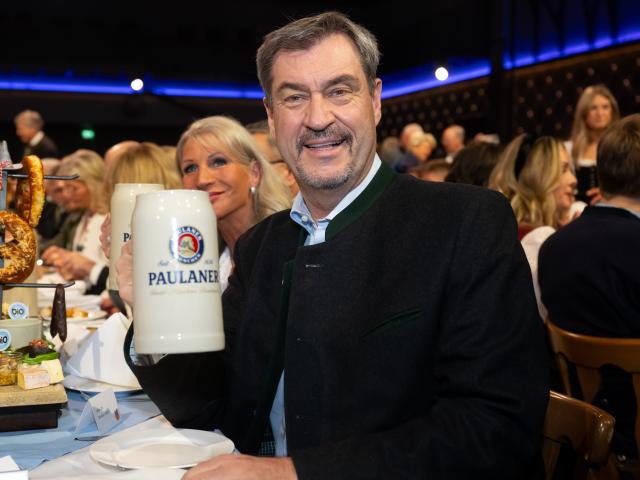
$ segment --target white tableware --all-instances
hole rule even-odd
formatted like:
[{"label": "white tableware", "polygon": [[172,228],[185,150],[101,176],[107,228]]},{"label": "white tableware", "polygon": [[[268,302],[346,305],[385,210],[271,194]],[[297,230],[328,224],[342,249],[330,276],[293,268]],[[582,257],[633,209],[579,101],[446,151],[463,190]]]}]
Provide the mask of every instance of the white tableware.
[{"label": "white tableware", "polygon": [[110,203],[111,221],[111,231],[110,264],[108,282],[108,289],[116,291],[118,290],[115,264],[120,256],[122,247],[131,236],[131,221],[137,195],[148,192],[163,190],[163,185],[159,184],[133,183],[121,183],[115,185]]},{"label": "white tableware", "polygon": [[180,353],[224,350],[224,340],[218,258],[218,246],[215,214],[206,192],[191,190],[167,190],[138,195],[132,221],[133,239],[133,293],[135,333],[134,337],[136,353]]},{"label": "white tableware", "polygon": [[233,453],[234,445],[232,441],[222,435],[212,432],[187,429],[163,429],[138,430],[131,432],[124,431],[98,441],[90,447],[90,456],[96,461],[103,464],[120,468],[134,469],[154,467],[167,468],[188,468],[217,455]]},{"label": "white tableware", "polygon": [[[108,314],[106,311],[97,309],[98,310],[90,310],[88,309],[83,311],[85,311],[87,315],[85,316],[80,315],[67,317],[67,321],[71,322],[94,321],[106,318]],[[44,321],[50,322],[51,320],[50,309],[41,309],[41,316]]]},{"label": "white tableware", "polygon": [[65,388],[86,393],[100,393],[109,388],[113,389],[114,393],[127,392],[131,393],[141,391],[141,386],[134,387],[115,385],[84,378],[70,374],[65,374],[65,376],[62,383]]}]

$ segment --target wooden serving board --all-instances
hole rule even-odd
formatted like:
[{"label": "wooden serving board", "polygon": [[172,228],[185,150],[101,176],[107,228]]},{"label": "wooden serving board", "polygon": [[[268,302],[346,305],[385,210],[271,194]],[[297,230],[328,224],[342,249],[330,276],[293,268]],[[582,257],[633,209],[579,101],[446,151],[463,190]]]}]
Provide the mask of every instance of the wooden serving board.
[{"label": "wooden serving board", "polygon": [[25,391],[16,385],[0,386],[0,432],[34,429],[56,428],[62,404],[67,403],[67,397],[62,383]]},{"label": "wooden serving board", "polygon": [[24,390],[16,385],[0,386],[0,407],[28,406],[33,405],[60,404],[67,402],[67,398],[65,390],[62,383],[56,384],[45,387],[28,390]]}]

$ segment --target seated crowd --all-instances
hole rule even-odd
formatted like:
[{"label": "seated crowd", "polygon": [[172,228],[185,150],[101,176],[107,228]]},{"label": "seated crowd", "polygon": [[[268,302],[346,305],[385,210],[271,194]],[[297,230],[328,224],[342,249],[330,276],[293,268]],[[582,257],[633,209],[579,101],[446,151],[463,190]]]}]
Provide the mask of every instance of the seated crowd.
[{"label": "seated crowd", "polygon": [[[599,85],[586,88],[577,105],[571,139],[567,142],[548,136],[519,135],[503,146],[495,143],[495,136],[479,135],[465,146],[465,129],[459,125],[451,125],[442,132],[440,150],[435,137],[416,123],[407,125],[398,137],[383,138],[378,149],[381,160],[397,172],[409,174],[424,180],[464,183],[499,191],[509,200],[518,224],[519,237],[531,269],[541,320],[548,320],[569,331],[596,336],[637,338],[640,334],[640,257],[636,251],[640,241],[640,114],[620,119],[617,102],[606,87]],[[290,208],[298,189],[292,174],[269,135],[266,121],[244,126],[227,117],[207,117],[190,125],[175,148],[128,140],[113,146],[103,157],[94,151],[80,149],[58,160],[45,159],[46,174],[79,175],[78,180],[46,182],[47,202],[39,232],[42,261],[56,268],[64,279],[84,280],[87,293],[104,293],[108,272],[108,261],[100,247],[101,226],[107,217],[110,196],[116,183],[159,183],[168,188],[188,188],[210,191],[212,183],[220,184],[227,199],[212,202],[222,242],[220,264],[224,283],[234,267],[231,260],[236,240],[253,225],[272,213]],[[597,398],[608,398],[617,421],[613,452],[632,458],[638,456],[633,433],[634,418],[625,402],[611,397],[632,395],[628,389],[612,389]],[[441,159],[431,159],[433,152],[441,152]],[[607,411],[607,401],[599,404]]]}]

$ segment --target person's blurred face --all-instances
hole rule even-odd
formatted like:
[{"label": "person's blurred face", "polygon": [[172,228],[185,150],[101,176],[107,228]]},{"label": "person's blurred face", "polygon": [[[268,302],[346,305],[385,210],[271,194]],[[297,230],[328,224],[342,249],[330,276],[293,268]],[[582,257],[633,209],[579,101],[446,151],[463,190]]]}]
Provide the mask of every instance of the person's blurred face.
[{"label": "person's blurred face", "polygon": [[253,207],[250,190],[252,186],[257,187],[260,179],[259,169],[255,163],[250,167],[243,164],[213,135],[209,135],[204,143],[191,137],[185,144],[180,165],[183,174],[182,183],[185,189],[195,189],[207,192],[217,218],[219,222],[241,219],[248,221],[252,218]]},{"label": "person's blurred face", "polygon": [[376,127],[381,115],[381,81],[377,79],[372,93],[354,46],[348,38],[342,35],[331,35],[305,51],[281,51],[275,58],[272,73],[273,81],[272,104],[266,106],[271,128],[282,156],[293,172],[303,193],[320,194],[329,191],[348,192],[364,178],[373,160],[376,146]]},{"label": "person's blurred face", "polygon": [[16,122],[16,135],[23,142],[21,143],[27,144],[35,135],[39,131],[35,128],[29,126],[23,121],[19,119]]},{"label": "person's blurred face", "polygon": [[63,207],[63,197],[64,187],[65,181],[59,180],[46,180],[44,184],[48,187],[46,192],[51,201],[59,206]]},{"label": "person's blurred face", "polygon": [[426,140],[415,146],[409,146],[410,150],[415,157],[422,162],[427,161],[432,151],[430,144]]},{"label": "person's blurred face", "polygon": [[91,193],[86,183],[80,180],[63,181],[62,194],[62,204],[65,210],[70,211],[89,208],[91,204]]},{"label": "person's blurred face", "polygon": [[459,150],[464,146],[460,139],[451,128],[447,128],[442,132],[441,142],[445,151],[449,154],[455,153]]},{"label": "person's blurred face", "polygon": [[554,189],[553,193],[556,204],[556,207],[561,218],[568,211],[575,200],[575,190],[577,185],[577,181],[572,169],[567,152],[564,148],[560,148],[560,160],[561,174],[558,186]]},{"label": "person's blurred face", "polygon": [[602,130],[610,124],[612,119],[612,109],[611,102],[604,96],[596,94],[593,98],[591,105],[586,115],[585,121],[588,128],[592,130]]}]

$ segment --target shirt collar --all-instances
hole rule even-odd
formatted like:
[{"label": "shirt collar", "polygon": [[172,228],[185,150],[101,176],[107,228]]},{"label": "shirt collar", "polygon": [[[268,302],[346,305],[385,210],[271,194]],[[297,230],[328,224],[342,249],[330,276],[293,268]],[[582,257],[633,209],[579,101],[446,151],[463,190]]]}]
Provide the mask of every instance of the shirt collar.
[{"label": "shirt collar", "polygon": [[35,134],[29,142],[29,145],[33,147],[34,146],[38,144],[42,139],[44,136],[44,132],[41,130]]},{"label": "shirt collar", "polygon": [[[316,219],[317,223],[328,223],[353,202],[366,188],[371,182],[378,171],[382,164],[381,160],[376,153],[369,171],[363,180],[343,198],[327,216],[321,219]],[[307,229],[308,220],[313,218],[300,192],[299,191],[294,199],[290,215],[295,222]]]},{"label": "shirt collar", "polygon": [[601,200],[595,206],[599,207],[616,208],[627,211],[628,212],[632,214],[638,218],[640,218],[640,213],[639,211],[635,211],[627,208],[621,207],[616,206]]}]

